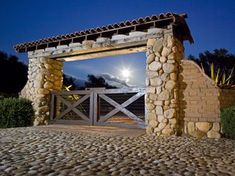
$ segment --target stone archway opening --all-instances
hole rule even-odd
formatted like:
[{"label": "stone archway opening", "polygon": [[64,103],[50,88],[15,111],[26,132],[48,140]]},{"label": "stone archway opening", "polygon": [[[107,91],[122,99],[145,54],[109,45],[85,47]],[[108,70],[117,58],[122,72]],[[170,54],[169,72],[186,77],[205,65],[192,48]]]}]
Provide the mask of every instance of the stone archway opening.
[{"label": "stone archway opening", "polygon": [[[92,121],[102,122],[104,123],[96,123],[96,125],[102,125],[119,126],[131,128],[145,128],[145,71],[146,60],[145,53],[141,53],[136,53],[90,59],[91,60],[81,60],[71,61],[68,57],[64,62],[64,73],[76,76],[81,79],[83,79],[83,85],[78,86],[79,91],[70,91],[70,93],[74,92],[74,95],[63,95],[64,99],[72,101],[71,98],[73,99],[77,97],[81,98],[87,95],[85,94],[78,94],[85,90],[89,90],[88,94],[94,93],[96,93],[96,100],[93,100],[93,106],[97,107],[97,110],[91,110],[96,112],[96,118]],[[71,111],[63,116],[53,116],[53,119],[57,119],[56,123],[64,123],[65,122],[58,119],[68,120],[65,123],[78,123],[80,122],[74,120],[81,120],[80,116],[71,110]],[[90,99],[86,99],[83,103],[79,104],[77,108],[88,117],[90,112],[89,109]],[[90,75],[89,85],[84,84],[85,79],[87,82],[88,75]],[[61,106],[59,114],[64,111],[67,107]],[[141,119],[144,123],[138,124],[138,119]],[[94,82],[100,80],[100,82]],[[119,107],[120,104],[123,107]]]},{"label": "stone archway opening", "polygon": [[186,14],[178,14],[169,13],[140,18],[137,20],[128,21],[103,27],[70,34],[17,45],[15,49],[19,52],[28,52],[29,60],[29,79],[22,93],[22,96],[32,100],[36,112],[35,125],[46,124],[49,116],[50,91],[60,91],[62,86],[62,69],[64,60],[75,60],[90,59],[99,57],[141,52],[146,52],[147,59],[146,72],[146,87],[147,89],[145,105],[147,109],[146,117],[147,119],[147,133],[159,135],[177,135],[182,130],[180,126],[179,109],[180,107],[178,97],[179,93],[179,67],[184,55],[183,41],[187,40],[193,42],[189,29],[185,21]]}]

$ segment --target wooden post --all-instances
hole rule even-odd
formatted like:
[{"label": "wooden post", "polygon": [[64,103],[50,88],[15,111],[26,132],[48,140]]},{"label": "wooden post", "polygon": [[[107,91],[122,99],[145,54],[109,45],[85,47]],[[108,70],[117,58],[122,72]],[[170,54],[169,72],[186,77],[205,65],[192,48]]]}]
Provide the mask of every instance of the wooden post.
[{"label": "wooden post", "polygon": [[89,117],[90,125],[94,125],[94,119],[93,121],[94,117],[93,119],[94,109],[94,93],[92,90],[90,93],[90,100],[89,113]]},{"label": "wooden post", "polygon": [[98,116],[97,118],[98,106],[98,100],[97,102],[98,95],[96,91],[94,91],[93,94],[93,101],[94,105],[93,110],[93,115],[92,113],[93,117],[92,120],[93,118],[93,125],[96,125],[98,118],[97,120]]},{"label": "wooden post", "polygon": [[97,120],[96,118],[97,122],[100,118],[100,98],[97,93],[97,113],[96,111],[97,115]]},{"label": "wooden post", "polygon": [[56,98],[54,93],[49,94],[51,95],[50,109],[50,120],[53,120],[55,116],[55,111],[56,107],[55,98]]}]

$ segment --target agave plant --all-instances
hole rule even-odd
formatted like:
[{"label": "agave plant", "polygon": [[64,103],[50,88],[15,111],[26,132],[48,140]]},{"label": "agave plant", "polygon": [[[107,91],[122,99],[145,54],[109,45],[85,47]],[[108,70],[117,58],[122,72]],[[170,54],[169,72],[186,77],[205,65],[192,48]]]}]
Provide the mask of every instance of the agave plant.
[{"label": "agave plant", "polygon": [[232,83],[232,78],[234,70],[234,66],[227,74],[225,70],[223,71],[222,72],[220,68],[219,67],[216,71],[214,65],[212,62],[210,65],[210,73],[211,79],[215,81],[218,86],[232,86],[233,82]]},{"label": "agave plant", "polygon": [[[69,99],[74,100],[79,100],[80,98],[80,96],[78,95],[71,95],[70,94]],[[63,89],[67,91],[72,91],[70,90],[72,86],[72,85],[67,86],[63,85]]]}]

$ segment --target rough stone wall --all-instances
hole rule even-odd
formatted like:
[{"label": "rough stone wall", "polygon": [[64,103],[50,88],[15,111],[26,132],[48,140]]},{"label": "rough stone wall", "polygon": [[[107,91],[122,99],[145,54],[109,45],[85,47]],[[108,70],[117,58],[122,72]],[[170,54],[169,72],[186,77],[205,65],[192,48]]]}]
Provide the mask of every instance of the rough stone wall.
[{"label": "rough stone wall", "polygon": [[180,42],[170,34],[166,34],[160,38],[156,38],[148,39],[147,46],[147,50],[146,57],[147,55],[146,74],[146,80],[147,92],[146,96],[147,116],[147,134],[153,134],[158,136],[162,135],[165,136],[174,135],[178,134],[179,130],[179,125],[178,127],[179,120],[178,97],[178,73],[179,65],[183,57],[184,49],[182,43]]},{"label": "rough stone wall", "polygon": [[21,97],[27,98],[33,102],[33,106],[35,110],[35,118],[34,123],[35,127],[36,125],[47,124],[49,119],[49,108],[50,98],[49,93],[53,90],[57,90],[57,91],[61,90],[63,78],[62,72],[63,62],[50,59],[49,59],[39,56],[35,54],[36,55],[29,55],[28,76],[28,81],[25,86],[23,90],[21,92]]},{"label": "rough stone wall", "polygon": [[183,119],[182,122],[184,122],[184,133],[196,137],[200,138],[206,136],[210,138],[221,138],[220,113],[220,109],[229,106],[233,103],[235,103],[235,90],[229,89],[221,89],[216,85],[214,81],[210,79],[207,75],[205,75],[198,65],[192,61],[187,60],[183,60],[181,64],[180,75],[179,79],[180,83],[179,99],[180,105],[180,115]]}]

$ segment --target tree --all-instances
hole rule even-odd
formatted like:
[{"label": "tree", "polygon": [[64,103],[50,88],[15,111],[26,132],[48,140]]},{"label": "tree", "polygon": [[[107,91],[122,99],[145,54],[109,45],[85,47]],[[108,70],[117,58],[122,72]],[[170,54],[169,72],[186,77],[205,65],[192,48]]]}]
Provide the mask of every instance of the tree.
[{"label": "tree", "polygon": [[25,85],[27,81],[27,72],[28,68],[27,67],[24,63],[20,62],[16,56],[9,55],[4,52],[0,51],[0,94],[13,94],[17,95],[22,89]]},{"label": "tree", "polygon": [[117,88],[116,87],[108,84],[103,77],[99,76],[99,77],[92,75],[88,75],[88,81],[85,82],[85,87],[89,88],[98,87],[104,87],[109,89],[113,88]]},{"label": "tree", "polygon": [[[210,68],[211,64],[215,65],[214,66],[214,70],[216,70],[220,69],[220,73],[222,73],[223,72],[228,74],[231,73],[232,69],[235,69],[235,59],[235,55],[228,52],[228,50],[222,48],[220,49],[215,49],[213,52],[207,51],[200,53],[198,58],[194,56],[190,55],[187,59],[195,61],[198,65],[204,69],[205,73],[210,76],[211,71]],[[235,70],[234,71],[231,78],[231,80],[234,84],[235,82]]]}]

